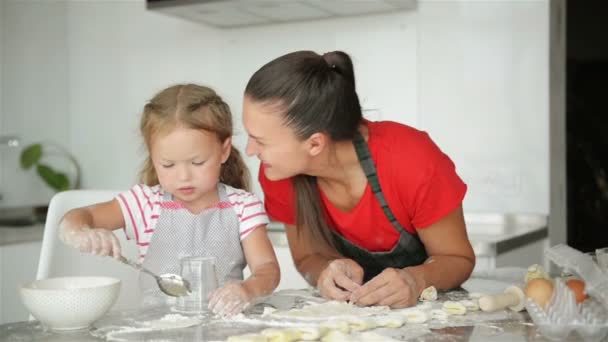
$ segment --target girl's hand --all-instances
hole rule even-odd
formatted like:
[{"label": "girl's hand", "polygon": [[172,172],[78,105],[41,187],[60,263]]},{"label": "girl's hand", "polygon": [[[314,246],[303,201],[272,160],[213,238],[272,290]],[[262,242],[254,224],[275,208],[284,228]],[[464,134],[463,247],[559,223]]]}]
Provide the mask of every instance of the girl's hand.
[{"label": "girl's hand", "polygon": [[322,296],[328,299],[342,300],[343,301],[347,300],[353,291],[357,290],[362,284],[364,272],[362,267],[353,260],[351,259],[337,259],[330,262],[324,270],[320,273],[317,283],[317,288],[319,289]]},{"label": "girl's hand", "polygon": [[208,307],[212,312],[221,316],[231,316],[241,312],[250,305],[252,297],[243,285],[242,283],[229,283],[224,286],[210,293],[208,297],[209,301]]},{"label": "girl's hand", "polygon": [[86,227],[80,228],[70,228],[63,224],[60,228],[60,240],[68,245],[78,249],[84,253],[91,253],[96,255],[105,256],[111,255],[117,259],[121,254],[121,250],[120,243],[118,239],[111,230],[100,228],[95,229]]},{"label": "girl's hand", "polygon": [[392,308],[402,308],[414,305],[417,301],[422,289],[414,277],[407,269],[388,268],[353,292],[350,297],[350,301],[360,306],[379,305],[389,306]]}]

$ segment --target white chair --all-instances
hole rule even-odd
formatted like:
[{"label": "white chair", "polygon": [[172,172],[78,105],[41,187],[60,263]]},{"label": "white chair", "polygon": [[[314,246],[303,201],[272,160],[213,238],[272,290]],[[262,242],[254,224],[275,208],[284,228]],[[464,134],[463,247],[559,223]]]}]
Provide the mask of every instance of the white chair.
[{"label": "white chair", "polygon": [[[59,239],[59,223],[64,214],[71,209],[111,200],[120,191],[100,190],[72,190],[56,194],[51,200],[48,210],[36,279],[41,279],[53,277],[83,275],[98,276],[109,276],[121,279],[121,288],[119,297],[112,310],[136,308],[139,303],[138,288],[138,272],[131,268],[110,257],[103,257],[90,254],[82,253],[76,249],[62,243]],[[137,260],[139,254],[135,242],[127,240],[122,230],[114,230],[121,244],[121,249],[124,256],[133,260]]]}]

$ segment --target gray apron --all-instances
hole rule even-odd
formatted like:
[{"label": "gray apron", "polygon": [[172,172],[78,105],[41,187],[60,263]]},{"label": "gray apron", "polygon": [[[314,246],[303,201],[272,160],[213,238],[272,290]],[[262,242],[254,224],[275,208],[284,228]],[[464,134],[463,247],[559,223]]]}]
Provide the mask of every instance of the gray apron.
[{"label": "gray apron", "polygon": [[368,281],[380,273],[387,268],[403,268],[422,264],[428,257],[424,246],[417,235],[409,233],[397,220],[390,209],[381,189],[375,166],[365,139],[358,132],[354,142],[355,149],[360,163],[375,196],[382,208],[385,215],[401,236],[397,242],[390,251],[371,252],[354,244],[342,236],[334,228],[332,231],[336,248],[344,257],[352,259],[358,263],[364,270],[364,282]]},{"label": "gray apron", "polygon": [[[193,214],[185,208],[172,208],[173,196],[165,191],[163,198],[163,205],[156,226],[143,262],[143,266],[158,274],[171,273],[180,274],[180,259],[184,257],[195,256],[215,257],[218,283],[220,287],[227,282],[243,280],[243,270],[246,264],[240,240],[240,221],[228,200],[225,185],[219,182],[218,187],[218,193],[220,201],[218,205],[205,209],[200,214]],[[172,304],[175,298],[164,295],[158,288],[155,279],[146,274],[140,274],[139,280],[141,293],[143,297],[143,305]]]}]

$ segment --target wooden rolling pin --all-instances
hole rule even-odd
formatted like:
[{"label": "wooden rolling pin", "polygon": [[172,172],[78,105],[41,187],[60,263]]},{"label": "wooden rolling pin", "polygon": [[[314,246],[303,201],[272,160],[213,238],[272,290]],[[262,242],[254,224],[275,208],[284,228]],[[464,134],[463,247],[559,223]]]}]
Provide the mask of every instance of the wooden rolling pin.
[{"label": "wooden rolling pin", "polygon": [[525,296],[523,291],[520,287],[516,286],[510,286],[501,294],[484,296],[479,299],[479,306],[482,311],[487,312],[491,312],[501,310],[507,308],[515,312],[522,311],[524,308]]}]

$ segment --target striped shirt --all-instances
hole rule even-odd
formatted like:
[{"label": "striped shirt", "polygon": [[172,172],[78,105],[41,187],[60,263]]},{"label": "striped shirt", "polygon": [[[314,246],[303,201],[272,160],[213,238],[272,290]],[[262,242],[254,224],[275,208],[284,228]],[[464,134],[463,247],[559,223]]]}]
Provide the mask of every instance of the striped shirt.
[{"label": "striped shirt", "polygon": [[[178,202],[171,200],[167,201],[163,198],[165,191],[158,185],[151,187],[143,184],[139,184],[116,196],[122,211],[125,223],[124,231],[127,239],[134,239],[137,243],[141,259],[143,259],[146,253],[157,223],[163,209],[179,209],[183,206]],[[269,222],[262,202],[255,194],[225,185],[228,202],[219,202],[214,206],[224,209],[230,208],[234,210],[240,222],[239,228],[241,241],[247,237],[254,229]]]}]

